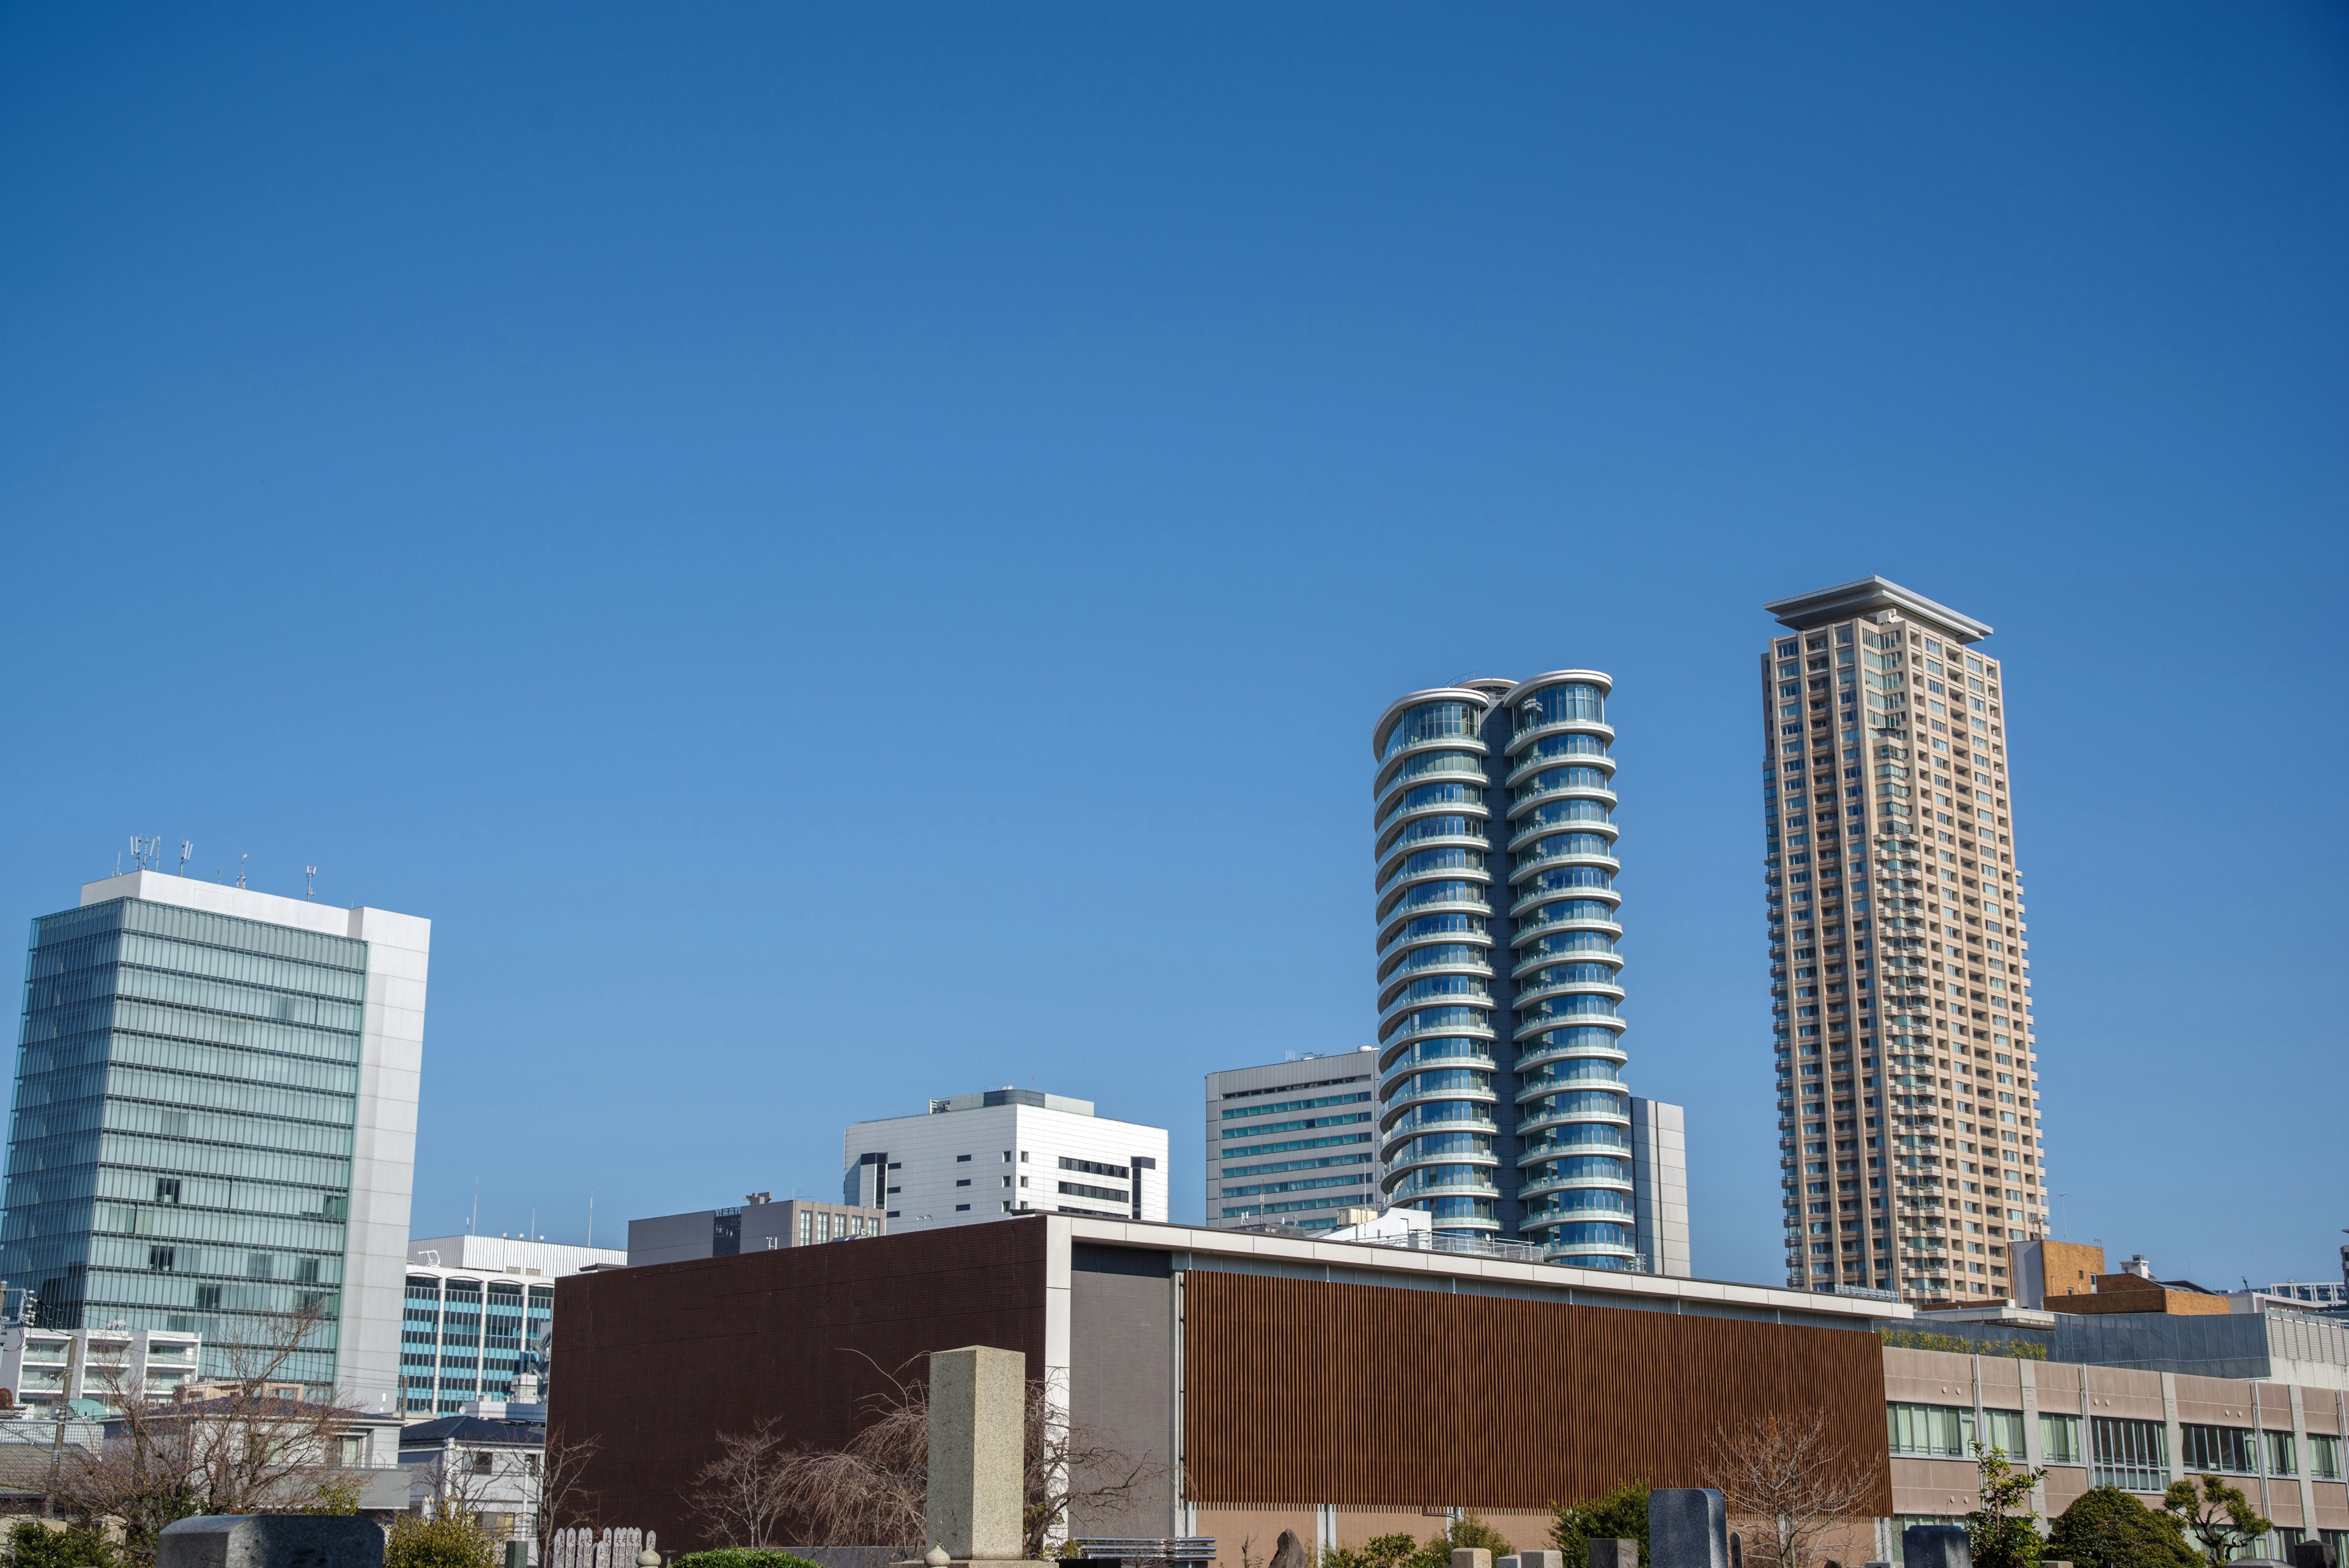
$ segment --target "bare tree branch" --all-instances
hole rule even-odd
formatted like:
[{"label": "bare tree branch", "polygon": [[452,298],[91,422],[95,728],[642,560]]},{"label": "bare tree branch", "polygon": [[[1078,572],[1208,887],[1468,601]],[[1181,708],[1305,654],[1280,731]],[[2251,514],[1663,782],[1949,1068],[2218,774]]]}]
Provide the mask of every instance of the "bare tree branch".
[{"label": "bare tree branch", "polygon": [[152,1563],[155,1537],[172,1521],[192,1515],[317,1510],[355,1501],[356,1481],[341,1468],[340,1438],[357,1412],[330,1401],[310,1399],[300,1383],[282,1376],[288,1360],[316,1333],[322,1320],[315,1310],[264,1318],[261,1343],[229,1347],[231,1376],[180,1388],[168,1402],[151,1399],[122,1363],[104,1367],[105,1397],[114,1431],[95,1452],[69,1454],[59,1467],[55,1490],[61,1511],[79,1523],[120,1520],[126,1554],[135,1564]]},{"label": "bare tree branch", "polygon": [[1826,1416],[1816,1412],[1805,1417],[1750,1415],[1732,1426],[1716,1428],[1703,1474],[1709,1484],[1723,1492],[1727,1514],[1751,1522],[1747,1560],[1758,1568],[1812,1568],[1822,1538],[1844,1521],[1868,1511],[1876,1482],[1868,1467],[1827,1435]]}]

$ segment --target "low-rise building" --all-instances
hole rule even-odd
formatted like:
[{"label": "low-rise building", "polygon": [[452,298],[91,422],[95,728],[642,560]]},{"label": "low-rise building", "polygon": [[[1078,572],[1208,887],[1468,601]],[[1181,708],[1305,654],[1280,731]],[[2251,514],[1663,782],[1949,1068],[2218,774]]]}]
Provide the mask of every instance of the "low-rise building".
[{"label": "low-rise building", "polygon": [[747,1194],[743,1205],[629,1220],[626,1263],[635,1266],[731,1255],[745,1251],[827,1243],[886,1233],[886,1215],[867,1208],[795,1198],[776,1201],[768,1191]]},{"label": "low-rise building", "polygon": [[409,1480],[409,1507],[419,1511],[444,1510],[469,1517],[496,1542],[535,1542],[537,1515],[542,1505],[545,1437],[543,1406],[536,1419],[516,1418],[493,1404],[475,1407],[476,1413],[461,1413],[409,1425],[399,1435],[398,1457]]},{"label": "low-rise building", "polygon": [[847,1129],[843,1147],[843,1199],[852,1205],[882,1209],[893,1234],[987,1220],[1029,1211],[1158,1220],[1166,1219],[1168,1133],[1163,1128],[1098,1116],[1092,1102],[1011,1087],[930,1100],[927,1114],[855,1123]]},{"label": "low-rise building", "polygon": [[49,1414],[82,1398],[104,1403],[118,1397],[167,1397],[197,1377],[202,1357],[202,1336],[191,1333],[144,1328],[99,1330],[41,1328],[11,1322],[0,1340],[0,1388],[7,1391],[10,1405],[36,1414]]}]

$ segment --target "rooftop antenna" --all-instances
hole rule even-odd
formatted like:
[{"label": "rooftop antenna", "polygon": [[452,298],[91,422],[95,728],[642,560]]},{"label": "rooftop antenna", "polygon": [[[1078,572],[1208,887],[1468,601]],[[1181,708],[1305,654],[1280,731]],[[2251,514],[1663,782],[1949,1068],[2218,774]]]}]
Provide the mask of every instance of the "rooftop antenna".
[{"label": "rooftop antenna", "polygon": [[478,1214],[479,1178],[477,1173],[473,1186],[473,1196],[471,1210],[468,1224],[468,1232],[476,1232],[478,1229]]},{"label": "rooftop antenna", "polygon": [[239,875],[235,886],[241,888],[246,888],[246,877],[245,865],[249,857],[249,853],[241,853]]},{"label": "rooftop antenna", "polygon": [[182,839],[178,874],[184,877],[186,866],[192,854],[192,842]]},{"label": "rooftop antenna", "polygon": [[587,1244],[591,1249],[594,1245],[593,1239],[595,1199],[595,1189],[591,1187],[588,1206]]},{"label": "rooftop antenna", "polygon": [[315,878],[318,868],[314,865],[305,867],[305,899],[313,898],[315,892]]}]

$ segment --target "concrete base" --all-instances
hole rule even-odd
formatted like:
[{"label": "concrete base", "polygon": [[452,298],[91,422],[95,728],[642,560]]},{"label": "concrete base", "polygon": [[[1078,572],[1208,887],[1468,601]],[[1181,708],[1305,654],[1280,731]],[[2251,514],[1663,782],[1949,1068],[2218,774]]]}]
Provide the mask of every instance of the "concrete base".
[{"label": "concrete base", "polygon": [[181,1520],[164,1528],[157,1541],[157,1568],[382,1568],[386,1538],[382,1527],[362,1517],[284,1514],[212,1516]]}]

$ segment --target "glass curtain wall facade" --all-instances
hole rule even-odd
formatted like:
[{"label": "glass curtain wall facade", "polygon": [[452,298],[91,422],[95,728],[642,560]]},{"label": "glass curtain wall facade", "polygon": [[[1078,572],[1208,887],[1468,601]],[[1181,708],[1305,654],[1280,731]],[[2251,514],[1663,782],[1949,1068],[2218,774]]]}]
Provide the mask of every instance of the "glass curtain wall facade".
[{"label": "glass curtain wall facade", "polygon": [[538,1369],[554,1294],[552,1284],[420,1269],[410,1272],[405,1287],[400,1359],[401,1410],[412,1418],[455,1414],[469,1401],[509,1399],[517,1373]]},{"label": "glass curtain wall facade", "polygon": [[1640,1267],[1642,1251],[1633,1217],[1630,1093],[1624,1083],[1613,743],[1605,707],[1612,681],[1596,671],[1559,671],[1525,681],[1479,680],[1405,696],[1382,714],[1373,732],[1381,1189],[1389,1206],[1427,1210],[1438,1233],[1528,1242],[1555,1261],[1609,1269]]},{"label": "glass curtain wall facade", "polygon": [[2006,682],[2001,661],[1972,649],[1992,628],[1878,577],[1767,605],[1785,628],[1762,654],[1766,905],[1788,1283],[1798,1287],[1889,1291],[1920,1304],[2007,1298],[2016,1293],[2013,1244],[2044,1236],[2047,1188],[2004,722]]},{"label": "glass curtain wall facade", "polygon": [[0,1276],[33,1288],[41,1326],[162,1328],[202,1335],[206,1376],[230,1375],[297,1311],[318,1320],[277,1375],[319,1384],[334,1384],[367,961],[367,942],[137,898],[118,898],[35,919],[32,928],[5,1211],[0,1220]]}]

